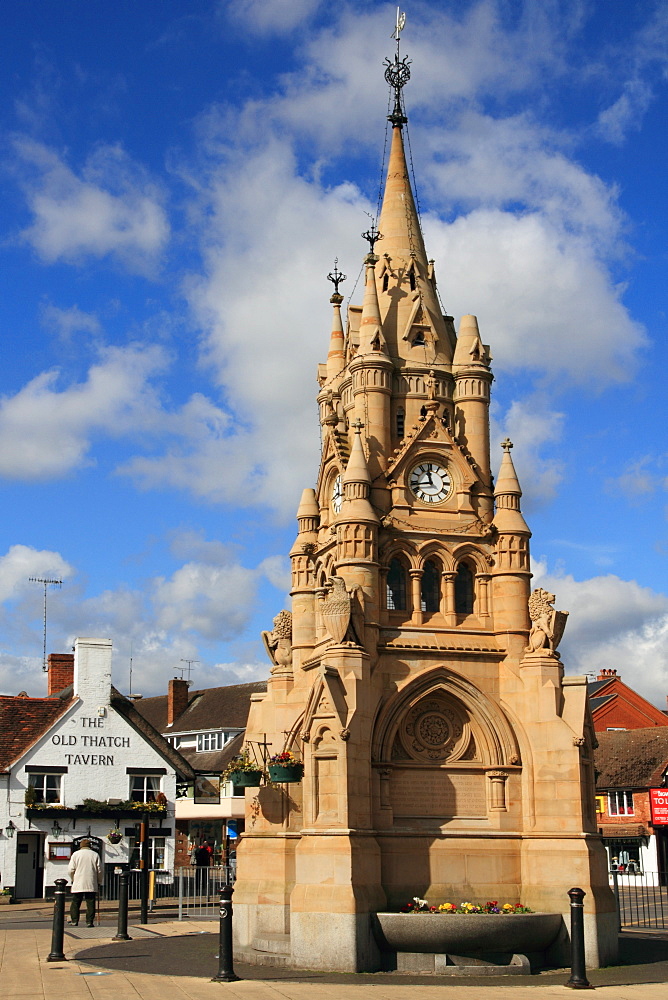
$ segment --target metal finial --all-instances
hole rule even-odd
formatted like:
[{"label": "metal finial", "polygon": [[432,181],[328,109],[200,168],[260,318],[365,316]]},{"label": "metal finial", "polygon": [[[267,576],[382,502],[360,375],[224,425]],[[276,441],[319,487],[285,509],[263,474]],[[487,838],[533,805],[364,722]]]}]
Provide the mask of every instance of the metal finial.
[{"label": "metal finial", "polygon": [[365,232],[361,234],[363,238],[369,242],[370,246],[370,253],[374,254],[375,243],[382,239],[383,235],[378,230],[373,220],[371,227]]},{"label": "metal finial", "polygon": [[400,127],[407,122],[402,106],[401,91],[410,79],[410,71],[409,66],[411,61],[406,58],[400,59],[400,36],[406,22],[406,14],[397,7],[396,27],[391,37],[396,39],[396,51],[393,63],[386,57],[385,62],[385,79],[395,92],[395,100],[394,109],[387,119],[395,126]]},{"label": "metal finial", "polygon": [[507,436],[501,444],[502,447],[508,454],[513,447],[513,444],[511,440]]},{"label": "metal finial", "polygon": [[364,424],[359,417],[351,425],[355,432],[355,433],[359,435],[364,426]]},{"label": "metal finial", "polygon": [[347,276],[338,270],[338,258],[335,258],[335,265],[333,271],[328,274],[327,277],[334,285],[335,289],[335,294],[339,295],[339,285],[346,280]]}]

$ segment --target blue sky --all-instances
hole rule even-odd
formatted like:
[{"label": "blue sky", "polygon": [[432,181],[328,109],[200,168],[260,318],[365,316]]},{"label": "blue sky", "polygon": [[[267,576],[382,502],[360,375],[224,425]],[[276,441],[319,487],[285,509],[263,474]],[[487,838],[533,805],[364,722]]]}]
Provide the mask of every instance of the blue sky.
[{"label": "blue sky", "polygon": [[[134,691],[160,693],[185,659],[193,659],[196,686],[254,679],[268,672],[258,635],[285,603],[296,503],[317,472],[316,364],[326,356],[330,318],[328,272],[338,256],[350,296],[366,247],[360,237],[376,204],[388,97],[381,64],[393,51],[394,4],[267,0],[124,2],[34,0],[30,5],[0,4],[3,59],[0,68],[0,322],[3,379],[0,391],[0,691],[42,693],[42,589],[27,577],[63,577],[63,588],[49,591],[49,651],[66,651],[77,634],[113,638],[115,684],[126,691],[132,654]],[[537,583],[552,589],[571,617],[561,651],[569,673],[611,667],[662,708],[668,688],[666,365],[668,3],[651,0],[440,1],[411,4],[402,44],[413,65],[405,100],[428,253],[435,258],[441,298],[455,318],[474,312],[494,356],[494,444],[510,434],[530,525]]]}]

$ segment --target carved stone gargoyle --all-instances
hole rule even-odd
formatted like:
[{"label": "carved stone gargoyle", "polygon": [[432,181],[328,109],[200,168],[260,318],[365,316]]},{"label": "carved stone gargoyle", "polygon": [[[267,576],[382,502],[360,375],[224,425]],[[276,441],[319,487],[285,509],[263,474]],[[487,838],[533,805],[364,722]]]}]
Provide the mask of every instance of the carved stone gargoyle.
[{"label": "carved stone gargoyle", "polygon": [[556,655],[556,649],[563,635],[569,612],[554,610],[555,595],[537,587],[531,594],[528,604],[532,625],[525,653],[546,653]]}]

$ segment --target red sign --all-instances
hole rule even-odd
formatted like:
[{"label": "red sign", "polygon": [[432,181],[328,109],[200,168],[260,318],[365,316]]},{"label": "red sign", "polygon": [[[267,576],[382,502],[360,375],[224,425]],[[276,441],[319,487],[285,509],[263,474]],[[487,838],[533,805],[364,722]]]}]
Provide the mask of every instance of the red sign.
[{"label": "red sign", "polygon": [[651,818],[653,825],[668,825],[668,788],[663,788],[659,789],[650,789]]}]

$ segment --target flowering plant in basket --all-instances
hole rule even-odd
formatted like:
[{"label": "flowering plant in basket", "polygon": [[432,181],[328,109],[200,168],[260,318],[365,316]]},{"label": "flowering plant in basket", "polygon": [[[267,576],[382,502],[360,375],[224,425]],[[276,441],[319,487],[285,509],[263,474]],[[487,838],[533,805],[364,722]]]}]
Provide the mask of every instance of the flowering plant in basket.
[{"label": "flowering plant in basket", "polygon": [[295,755],[292,751],[284,750],[282,752],[270,756],[268,762],[270,764],[277,764],[283,766],[287,766],[302,765],[302,761],[298,758]]},{"label": "flowering plant in basket", "polygon": [[222,775],[224,781],[231,779],[234,774],[241,772],[247,773],[250,772],[262,772],[262,768],[251,756],[247,747],[240,754],[236,756],[230,761]]}]

